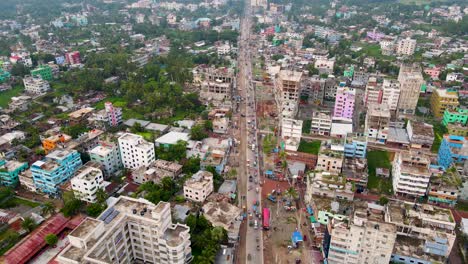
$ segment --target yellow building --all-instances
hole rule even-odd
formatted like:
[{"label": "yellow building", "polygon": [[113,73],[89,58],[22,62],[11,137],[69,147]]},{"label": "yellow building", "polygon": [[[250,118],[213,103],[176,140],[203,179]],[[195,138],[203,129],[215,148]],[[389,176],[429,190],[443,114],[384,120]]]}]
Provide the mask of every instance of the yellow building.
[{"label": "yellow building", "polygon": [[47,138],[42,141],[42,145],[46,153],[48,153],[56,148],[58,144],[63,143],[65,143],[71,140],[71,138],[69,135],[63,134],[57,134],[59,135],[54,135]]},{"label": "yellow building", "polygon": [[458,95],[456,91],[449,90],[443,89],[435,89],[431,97],[431,110],[435,117],[439,118],[443,117],[444,113],[446,109],[455,109],[459,104],[458,99]]}]

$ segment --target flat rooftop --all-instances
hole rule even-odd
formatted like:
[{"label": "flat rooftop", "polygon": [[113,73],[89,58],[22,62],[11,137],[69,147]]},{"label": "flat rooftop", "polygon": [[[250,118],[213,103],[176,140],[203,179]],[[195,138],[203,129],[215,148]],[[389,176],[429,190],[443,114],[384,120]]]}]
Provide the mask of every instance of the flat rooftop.
[{"label": "flat rooftop", "polygon": [[284,81],[287,81],[298,82],[301,80],[302,76],[302,72],[287,70],[281,70],[279,73],[279,78]]}]

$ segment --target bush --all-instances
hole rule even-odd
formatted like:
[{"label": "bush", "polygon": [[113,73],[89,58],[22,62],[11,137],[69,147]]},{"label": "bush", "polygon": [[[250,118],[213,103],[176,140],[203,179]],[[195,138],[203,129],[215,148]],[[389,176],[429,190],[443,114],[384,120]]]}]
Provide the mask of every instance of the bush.
[{"label": "bush", "polygon": [[50,246],[52,246],[56,245],[58,241],[58,237],[54,234],[49,234],[45,236],[45,239],[44,237],[46,243]]}]

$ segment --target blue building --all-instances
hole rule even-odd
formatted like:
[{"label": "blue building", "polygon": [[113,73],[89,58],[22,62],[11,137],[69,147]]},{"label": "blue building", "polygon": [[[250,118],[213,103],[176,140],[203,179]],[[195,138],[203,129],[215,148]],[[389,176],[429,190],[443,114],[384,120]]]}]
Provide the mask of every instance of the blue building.
[{"label": "blue building", "polygon": [[446,134],[448,135],[444,135],[438,154],[438,161],[439,165],[446,169],[450,167],[455,164],[460,164],[464,162],[464,161],[468,159],[468,138],[462,136],[450,135]]},{"label": "blue building", "polygon": [[25,162],[21,162],[13,160],[0,160],[0,185],[4,186],[15,187],[18,185],[19,181],[19,175],[20,173],[28,168],[28,164]]},{"label": "blue building", "polygon": [[33,163],[31,169],[34,185],[38,191],[48,194],[57,194],[59,186],[64,183],[67,182],[82,165],[80,154],[75,150],[59,149],[61,150],[56,150],[46,156],[44,160]]},{"label": "blue building", "polygon": [[344,151],[345,157],[351,157],[364,158],[366,157],[367,145],[367,140],[365,136],[361,134],[357,133],[349,133],[346,138],[345,144],[344,147]]}]

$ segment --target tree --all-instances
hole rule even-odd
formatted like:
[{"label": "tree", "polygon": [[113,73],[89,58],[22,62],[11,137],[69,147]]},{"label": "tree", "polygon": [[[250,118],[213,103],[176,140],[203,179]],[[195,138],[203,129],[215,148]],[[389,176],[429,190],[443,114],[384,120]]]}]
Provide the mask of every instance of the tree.
[{"label": "tree", "polygon": [[100,215],[105,209],[106,208],[105,204],[98,203],[94,203],[89,205],[88,205],[86,209],[88,215],[92,217],[96,217]]},{"label": "tree", "polygon": [[65,217],[69,217],[77,214],[80,210],[82,206],[82,201],[78,199],[74,196],[73,192],[65,192],[63,195],[64,205],[61,211],[64,215]]},{"label": "tree", "polygon": [[51,246],[55,246],[58,242],[58,238],[57,235],[51,233],[51,234],[46,235],[44,239],[47,245]]},{"label": "tree", "polygon": [[35,221],[30,217],[26,217],[21,224],[21,227],[29,233],[29,232],[33,231],[36,227],[37,226]]},{"label": "tree", "polygon": [[47,202],[42,205],[42,213],[44,216],[48,216],[47,215],[55,213],[55,205],[51,202]]},{"label": "tree", "polygon": [[131,131],[134,133],[140,132],[144,132],[144,128],[142,126],[139,122],[135,122],[131,128]]},{"label": "tree", "polygon": [[379,199],[379,204],[382,205],[386,205],[389,201],[389,199],[387,197],[383,196],[382,195]]},{"label": "tree", "polygon": [[186,174],[193,174],[199,171],[200,169],[200,161],[201,161],[199,157],[189,157],[191,158],[187,159],[183,165],[182,171]]},{"label": "tree", "polygon": [[196,125],[192,127],[190,132],[190,136],[192,140],[196,140],[199,141],[208,137],[208,135],[205,130],[203,126],[199,125]]},{"label": "tree", "polygon": [[292,199],[296,200],[299,196],[297,190],[295,188],[291,187],[290,188],[286,190],[285,194]]},{"label": "tree", "polygon": [[108,198],[110,196],[103,190],[105,189],[99,188],[96,192],[96,197],[97,203],[104,204]]}]

